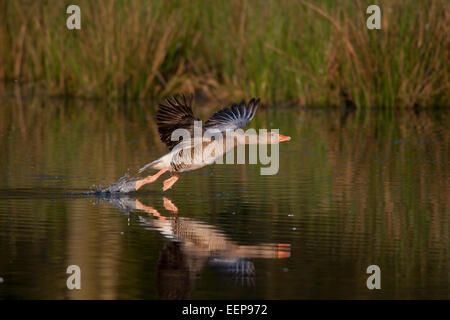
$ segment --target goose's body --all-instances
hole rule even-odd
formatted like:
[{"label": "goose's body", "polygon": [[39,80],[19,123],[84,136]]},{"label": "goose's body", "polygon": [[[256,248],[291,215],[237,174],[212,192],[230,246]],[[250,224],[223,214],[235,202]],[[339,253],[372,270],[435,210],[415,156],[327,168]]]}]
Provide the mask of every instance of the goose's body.
[{"label": "goose's body", "polygon": [[185,143],[181,142],[167,154],[141,168],[139,172],[142,172],[149,168],[161,170],[162,169],[166,169],[171,172],[182,172],[196,170],[211,164],[239,144],[239,136],[233,132],[229,132],[225,135],[222,135],[215,140],[211,140],[207,138],[201,138],[198,142],[192,141]]},{"label": "goose's body", "polygon": [[[164,191],[172,187],[179,177],[178,173],[195,170],[211,164],[238,145],[254,143],[259,144],[274,144],[283,141],[289,141],[290,137],[283,136],[273,132],[262,135],[254,135],[255,139],[251,139],[241,131],[235,131],[245,127],[253,118],[260,103],[260,99],[251,99],[247,106],[243,101],[239,105],[235,104],[228,108],[224,108],[216,113],[205,122],[199,133],[194,124],[200,120],[194,116],[192,109],[192,97],[189,101],[183,96],[180,102],[177,98],[167,99],[165,104],[160,104],[157,114],[157,124],[160,137],[170,150],[167,154],[141,168],[139,172],[151,169],[160,170],[155,175],[136,181],[135,189],[137,190],[144,185],[155,181],[166,172],[172,172],[172,176],[164,182]],[[178,129],[183,129],[189,139],[177,139]]]}]

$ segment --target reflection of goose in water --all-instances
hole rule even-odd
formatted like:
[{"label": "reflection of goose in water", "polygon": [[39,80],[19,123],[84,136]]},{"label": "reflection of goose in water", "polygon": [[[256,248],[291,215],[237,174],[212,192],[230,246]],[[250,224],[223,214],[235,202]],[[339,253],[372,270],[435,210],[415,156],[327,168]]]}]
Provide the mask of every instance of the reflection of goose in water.
[{"label": "reflection of goose in water", "polygon": [[290,244],[270,243],[255,245],[240,245],[229,239],[227,235],[213,226],[196,219],[179,216],[177,207],[167,198],[163,197],[165,209],[173,213],[173,217],[166,217],[160,214],[155,208],[142,204],[139,200],[126,197],[108,198],[109,202],[126,211],[134,210],[146,212],[156,219],[139,216],[141,224],[151,230],[157,230],[170,241],[162,251],[158,265],[158,284],[161,294],[168,298],[186,297],[183,293],[188,294],[203,268],[208,264],[218,268],[222,272],[232,275],[234,281],[246,285],[253,285],[255,269],[249,258],[268,258],[273,259],[286,258],[290,257]]}]

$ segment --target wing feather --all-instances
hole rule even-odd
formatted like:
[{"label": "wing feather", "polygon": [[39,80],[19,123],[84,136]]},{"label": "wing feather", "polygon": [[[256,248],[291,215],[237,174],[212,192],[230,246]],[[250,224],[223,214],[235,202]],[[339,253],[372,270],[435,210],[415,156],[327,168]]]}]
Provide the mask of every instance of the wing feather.
[{"label": "wing feather", "polygon": [[247,106],[243,100],[239,105],[235,104],[228,108],[224,108],[216,113],[209,119],[205,123],[204,130],[211,129],[218,130],[222,132],[230,130],[234,130],[239,128],[243,128],[251,121],[254,116],[257,109],[260,103],[260,98],[256,99],[252,98]]},{"label": "wing feather", "polygon": [[160,103],[157,115],[157,123],[160,139],[167,145],[170,150],[181,141],[172,141],[171,137],[174,130],[181,128],[186,129],[190,131],[191,135],[193,135],[194,121],[199,121],[199,119],[193,115],[192,104],[193,96],[191,95],[188,100],[184,95],[180,98],[174,97],[165,99],[165,103]]},{"label": "wing feather", "polygon": [[[171,151],[181,141],[172,141],[171,137],[174,130],[181,128],[188,130],[193,137],[194,121],[200,121],[194,114],[192,108],[192,103],[193,97],[192,95],[187,99],[184,95],[180,97],[167,98],[164,103],[160,103],[157,115],[157,121],[158,131],[161,139]],[[247,106],[244,100],[239,104],[234,104],[227,108],[224,108],[214,114],[204,124],[204,130],[212,129],[222,132],[243,128],[252,120],[260,104],[260,99],[253,98],[249,102]]]}]

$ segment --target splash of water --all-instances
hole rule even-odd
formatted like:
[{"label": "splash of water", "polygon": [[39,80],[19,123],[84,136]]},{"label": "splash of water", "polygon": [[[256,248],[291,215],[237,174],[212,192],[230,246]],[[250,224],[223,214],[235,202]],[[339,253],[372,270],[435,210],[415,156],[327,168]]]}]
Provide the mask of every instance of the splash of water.
[{"label": "splash of water", "polygon": [[136,180],[135,178],[131,178],[129,174],[127,172],[125,175],[121,177],[118,181],[113,183],[109,186],[106,188],[102,188],[102,186],[98,185],[99,186],[95,185],[93,187],[93,192],[98,193],[128,193],[136,190]]}]

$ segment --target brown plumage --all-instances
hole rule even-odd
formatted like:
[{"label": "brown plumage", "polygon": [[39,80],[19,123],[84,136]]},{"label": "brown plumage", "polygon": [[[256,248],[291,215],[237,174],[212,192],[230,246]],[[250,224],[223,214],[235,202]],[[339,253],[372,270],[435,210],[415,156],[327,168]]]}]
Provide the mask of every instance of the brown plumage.
[{"label": "brown plumage", "polygon": [[193,137],[194,121],[201,121],[194,116],[192,109],[193,96],[191,95],[188,101],[183,94],[181,97],[182,101],[181,102],[175,97],[165,99],[165,104],[160,104],[157,114],[157,123],[160,139],[167,145],[170,150],[182,140],[176,141],[172,141],[171,136],[174,130],[181,128],[191,131],[190,132]]}]

